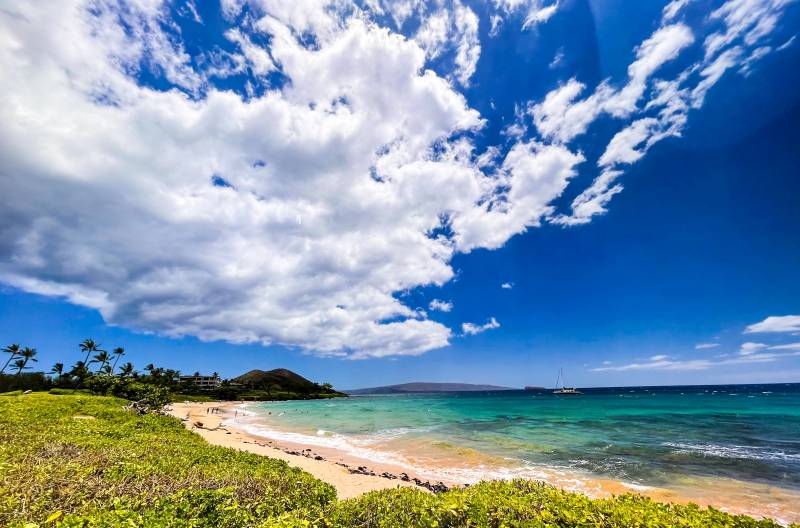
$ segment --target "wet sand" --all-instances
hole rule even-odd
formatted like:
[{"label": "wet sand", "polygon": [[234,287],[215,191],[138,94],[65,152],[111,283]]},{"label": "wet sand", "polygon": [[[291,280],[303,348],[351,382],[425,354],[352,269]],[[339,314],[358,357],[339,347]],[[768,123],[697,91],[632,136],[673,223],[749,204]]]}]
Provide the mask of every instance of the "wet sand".
[{"label": "wet sand", "polygon": [[[426,452],[437,447],[420,445],[414,450],[419,456],[411,457],[408,464],[384,462],[363,458],[329,447],[273,439],[250,433],[244,430],[248,423],[241,402],[222,402],[200,403],[185,402],[172,404],[169,413],[183,421],[187,428],[199,434],[210,443],[284,460],[291,465],[302,469],[335,487],[339,498],[350,498],[366,492],[403,486],[432,491],[442,491],[447,488],[469,484],[447,475],[458,459],[469,460],[473,454],[457,451],[445,467],[431,467],[444,462],[441,456],[426,456]],[[536,478],[561,488],[583,493],[595,499],[632,492],[639,493],[661,502],[687,503],[693,502],[703,506],[712,506],[725,511],[750,515],[757,518],[770,517],[784,523],[800,522],[800,509],[797,494],[765,485],[720,478],[696,478],[677,483],[671,489],[630,485],[619,481],[566,473],[555,469],[543,468]],[[479,467],[489,461],[485,455],[479,455],[484,459],[471,461]],[[493,466],[506,463],[501,459],[490,461]],[[208,408],[218,408],[216,415],[207,413]]]}]

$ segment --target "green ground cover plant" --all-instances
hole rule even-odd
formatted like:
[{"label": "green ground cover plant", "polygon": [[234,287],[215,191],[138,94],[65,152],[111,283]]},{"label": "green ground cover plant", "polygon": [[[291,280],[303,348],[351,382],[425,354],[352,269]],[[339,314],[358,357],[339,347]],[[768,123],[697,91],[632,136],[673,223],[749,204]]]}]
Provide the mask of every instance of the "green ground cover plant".
[{"label": "green ground cover plant", "polygon": [[176,528],[379,527],[419,527],[698,528],[778,528],[778,523],[725,513],[709,508],[663,504],[632,494],[599,501],[533,481],[489,482],[436,495],[408,488],[375,492],[351,500],[337,501],[333,487],[276,459],[209,445],[202,438],[186,430],[177,419],[157,414],[139,414],[122,409],[128,402],[119,398],[59,393],[12,394],[0,398],[0,526],[25,527],[172,527]]}]

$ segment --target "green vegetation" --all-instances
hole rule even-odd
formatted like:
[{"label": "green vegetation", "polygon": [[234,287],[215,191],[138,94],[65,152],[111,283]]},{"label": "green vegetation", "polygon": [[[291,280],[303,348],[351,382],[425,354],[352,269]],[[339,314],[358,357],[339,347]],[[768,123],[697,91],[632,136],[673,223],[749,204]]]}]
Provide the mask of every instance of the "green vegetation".
[{"label": "green vegetation", "polygon": [[209,445],[198,436],[186,430],[178,420],[157,414],[136,414],[122,409],[126,401],[105,396],[35,394],[0,397],[0,526],[121,527],[225,528],[250,527],[364,527],[432,527],[755,528],[776,528],[777,523],[691,506],[666,505],[632,494],[599,501],[531,481],[489,482],[436,495],[410,488],[375,492],[347,501],[336,501],[334,488],[278,460]]},{"label": "green vegetation", "polygon": [[117,367],[120,358],[126,354],[124,347],[115,347],[111,353],[101,348],[100,344],[91,339],[87,339],[79,344],[81,358],[68,371],[62,362],[55,363],[47,376],[42,372],[23,372],[31,368],[29,362],[38,362],[36,350],[15,343],[0,350],[9,355],[0,370],[0,392],[19,390],[44,391],[54,389],[90,389],[93,394],[115,396],[133,400],[145,400],[146,405],[169,401],[189,400],[193,401],[242,400],[255,401],[312,399],[342,397],[348,395],[335,391],[329,383],[320,384],[312,382],[286,369],[277,369],[269,371],[254,370],[232,380],[220,380],[216,372],[211,376],[219,382],[217,386],[199,386],[189,378],[200,377],[199,373],[183,378],[178,370],[162,368],[151,364],[146,365],[140,374],[129,361]]},{"label": "green vegetation", "polygon": [[186,430],[177,419],[156,414],[136,414],[123,409],[126,401],[109,397],[36,394],[0,398],[0,526],[23,526],[27,523],[66,526],[251,526],[289,511],[315,518],[335,499],[335,489],[292,467],[282,461],[209,445],[200,437]]}]

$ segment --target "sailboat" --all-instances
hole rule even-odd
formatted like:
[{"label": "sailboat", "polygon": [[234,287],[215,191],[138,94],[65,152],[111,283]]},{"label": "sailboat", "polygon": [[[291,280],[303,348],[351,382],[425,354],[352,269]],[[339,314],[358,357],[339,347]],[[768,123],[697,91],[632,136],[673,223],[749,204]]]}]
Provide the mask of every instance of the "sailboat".
[{"label": "sailboat", "polygon": [[[578,395],[583,394],[574,387],[566,387],[565,384],[566,383],[565,378],[563,371],[563,367],[559,371],[559,373],[556,384],[556,388],[553,392],[554,395]],[[558,384],[561,383],[561,385]]]}]

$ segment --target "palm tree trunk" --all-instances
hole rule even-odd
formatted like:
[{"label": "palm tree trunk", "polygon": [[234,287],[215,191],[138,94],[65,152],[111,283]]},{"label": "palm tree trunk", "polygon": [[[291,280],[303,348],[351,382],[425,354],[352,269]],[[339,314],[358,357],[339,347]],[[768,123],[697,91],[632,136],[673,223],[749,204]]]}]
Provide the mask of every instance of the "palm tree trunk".
[{"label": "palm tree trunk", "polygon": [[0,374],[2,374],[5,370],[9,364],[12,359],[14,359],[15,355],[13,354],[11,354],[9,358],[4,365],[0,370]]}]

